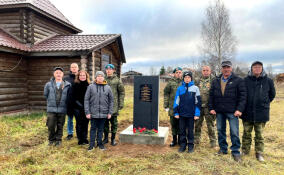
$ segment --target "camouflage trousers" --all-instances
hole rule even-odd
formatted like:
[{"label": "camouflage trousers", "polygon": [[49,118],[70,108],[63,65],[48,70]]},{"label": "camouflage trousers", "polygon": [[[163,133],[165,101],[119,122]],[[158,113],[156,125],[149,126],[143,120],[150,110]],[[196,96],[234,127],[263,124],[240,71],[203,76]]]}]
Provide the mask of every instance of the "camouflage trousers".
[{"label": "camouflage trousers", "polygon": [[111,133],[115,133],[117,132],[118,124],[117,116],[111,116],[111,117],[110,119],[106,119],[104,129],[104,133],[109,133],[110,123],[111,125]]},{"label": "camouflage trousers", "polygon": [[201,134],[201,130],[204,119],[206,120],[207,127],[208,131],[208,135],[210,140],[210,142],[212,145],[216,145],[216,133],[215,124],[216,116],[209,113],[209,109],[207,108],[202,108],[201,110],[201,114],[198,120],[195,120],[195,130],[194,137],[195,143],[199,143],[200,141]]},{"label": "camouflage trousers", "polygon": [[179,119],[177,119],[173,116],[170,116],[170,122],[172,130],[172,135],[178,135],[179,133]]},{"label": "camouflage trousers", "polygon": [[264,128],[266,123],[264,122],[249,122],[243,121],[243,128],[242,145],[242,151],[247,154],[250,152],[251,145],[252,139],[252,135],[251,135],[253,128],[255,132],[255,138],[254,136],[255,144],[255,152],[258,153],[262,153],[264,149],[264,139],[262,135],[263,131]]}]

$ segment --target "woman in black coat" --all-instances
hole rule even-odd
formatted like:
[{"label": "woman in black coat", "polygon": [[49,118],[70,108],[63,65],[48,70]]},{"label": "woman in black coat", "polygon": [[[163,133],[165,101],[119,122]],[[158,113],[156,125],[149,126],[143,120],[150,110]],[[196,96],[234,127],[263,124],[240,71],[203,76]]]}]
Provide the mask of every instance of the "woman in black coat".
[{"label": "woman in black coat", "polygon": [[90,81],[89,75],[86,71],[82,70],[81,70],[76,76],[72,90],[72,105],[74,112],[74,113],[76,120],[76,132],[78,140],[78,144],[80,145],[87,144],[89,143],[87,139],[88,130],[88,126],[89,120],[86,118],[84,110],[84,98],[88,85],[89,87]]}]

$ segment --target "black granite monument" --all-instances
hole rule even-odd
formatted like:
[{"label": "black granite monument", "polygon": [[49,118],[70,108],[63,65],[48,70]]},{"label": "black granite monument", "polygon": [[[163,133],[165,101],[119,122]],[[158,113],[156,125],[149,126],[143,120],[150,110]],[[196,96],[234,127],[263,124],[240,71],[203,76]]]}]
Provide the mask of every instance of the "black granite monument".
[{"label": "black granite monument", "polygon": [[159,109],[159,76],[135,76],[134,79],[134,110],[133,127],[136,128],[145,128],[149,130],[155,129],[158,130],[159,120],[158,121]]}]

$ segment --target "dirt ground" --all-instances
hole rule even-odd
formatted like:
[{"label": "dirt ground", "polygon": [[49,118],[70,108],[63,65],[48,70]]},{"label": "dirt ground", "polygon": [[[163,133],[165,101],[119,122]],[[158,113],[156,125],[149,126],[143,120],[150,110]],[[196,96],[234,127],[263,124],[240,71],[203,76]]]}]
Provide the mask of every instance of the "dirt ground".
[{"label": "dirt ground", "polygon": [[[109,144],[106,145],[108,150],[109,154],[114,155],[123,155],[131,157],[138,157],[142,155],[146,155],[154,153],[164,153],[169,152],[175,150],[175,148],[170,148],[169,145],[171,142],[171,129],[169,132],[169,135],[166,144],[162,146],[160,145],[149,145],[135,144],[119,143],[119,139],[118,137],[116,140],[118,143],[118,145],[116,146],[112,146]],[[119,123],[118,133],[119,133],[130,125],[132,125],[132,121],[128,120],[124,120],[120,122]],[[160,121],[159,126],[168,127],[170,128],[170,124],[165,121]],[[178,148],[176,145],[176,149]]]}]

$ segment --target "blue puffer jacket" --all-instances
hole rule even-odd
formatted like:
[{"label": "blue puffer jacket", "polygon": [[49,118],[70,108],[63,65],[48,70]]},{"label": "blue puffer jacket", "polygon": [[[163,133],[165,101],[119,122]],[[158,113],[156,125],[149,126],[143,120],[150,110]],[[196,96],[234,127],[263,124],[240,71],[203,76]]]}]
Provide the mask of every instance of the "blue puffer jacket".
[{"label": "blue puffer jacket", "polygon": [[189,82],[191,83],[186,84],[184,81],[181,86],[179,86],[176,92],[176,94],[174,104],[174,112],[175,116],[178,115],[184,117],[189,117],[200,116],[201,103],[200,92],[198,87],[194,85],[194,81]]}]

